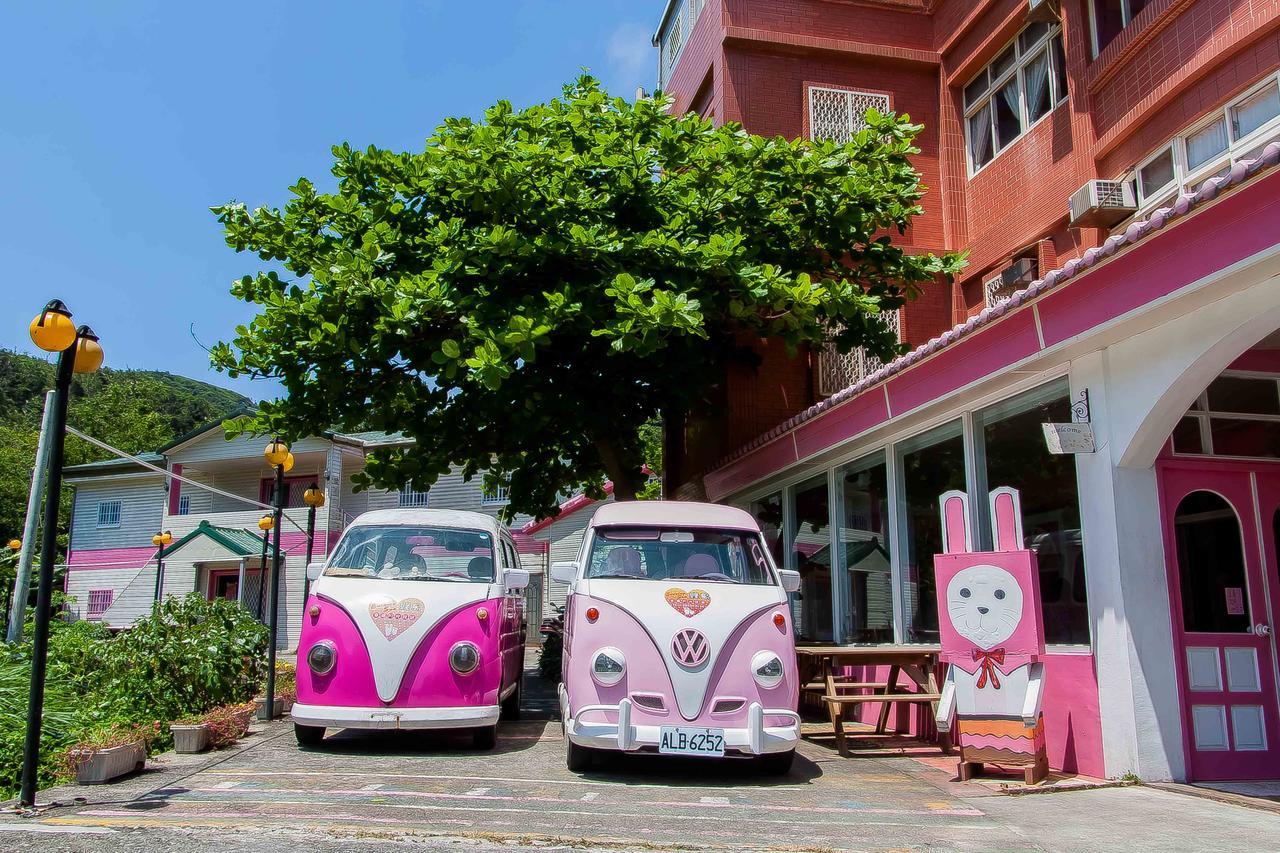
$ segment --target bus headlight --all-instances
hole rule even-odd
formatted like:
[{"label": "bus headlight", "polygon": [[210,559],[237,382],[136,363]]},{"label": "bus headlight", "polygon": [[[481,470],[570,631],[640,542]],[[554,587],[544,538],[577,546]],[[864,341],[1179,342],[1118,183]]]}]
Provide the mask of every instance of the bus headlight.
[{"label": "bus headlight", "polygon": [[313,673],[317,675],[326,675],[335,668],[337,652],[336,647],[331,641],[322,640],[311,647],[307,654],[307,663]]},{"label": "bus headlight", "polygon": [[604,647],[596,652],[592,664],[592,677],[603,686],[614,686],[624,677],[626,665],[625,657],[621,651],[614,647]]},{"label": "bus headlight", "polygon": [[767,689],[775,688],[781,683],[784,673],[783,663],[775,653],[768,651],[760,651],[752,658],[751,665],[753,678],[760,687]]},{"label": "bus headlight", "polygon": [[449,655],[450,666],[458,674],[465,675],[474,671],[480,663],[480,656],[478,648],[471,642],[464,641],[456,644],[451,648]]}]

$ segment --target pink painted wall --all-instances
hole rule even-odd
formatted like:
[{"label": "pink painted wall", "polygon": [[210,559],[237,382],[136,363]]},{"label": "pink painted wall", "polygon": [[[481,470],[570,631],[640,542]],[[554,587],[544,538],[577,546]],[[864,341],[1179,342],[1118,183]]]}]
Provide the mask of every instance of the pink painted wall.
[{"label": "pink painted wall", "polygon": [[67,560],[68,571],[96,569],[120,569],[141,568],[155,556],[156,548],[149,547],[140,547],[68,551]]},{"label": "pink painted wall", "polygon": [[[1043,706],[1047,752],[1052,769],[1099,778],[1105,777],[1097,682],[1093,655],[1085,653],[1050,653],[1043,657],[1046,684]],[[894,705],[888,726],[933,741],[938,736],[928,706]],[[850,669],[865,681],[882,681],[888,678],[888,666]],[[874,725],[880,713],[880,706],[873,704],[862,705],[857,718],[862,722]],[[915,690],[908,677],[900,676],[899,683],[906,690]],[[938,672],[939,684],[945,676],[945,667],[940,666]]]}]

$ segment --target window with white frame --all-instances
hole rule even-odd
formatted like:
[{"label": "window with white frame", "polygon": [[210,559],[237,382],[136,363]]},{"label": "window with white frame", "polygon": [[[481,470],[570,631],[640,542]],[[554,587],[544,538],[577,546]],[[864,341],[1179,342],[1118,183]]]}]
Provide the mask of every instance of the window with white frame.
[{"label": "window with white frame", "polygon": [[1199,396],[1175,428],[1172,435],[1174,453],[1181,455],[1206,455],[1251,458],[1280,458],[1280,376],[1228,370],[1213,380]]},{"label": "window with white frame", "polygon": [[504,482],[491,488],[486,487],[482,496],[482,505],[494,505],[505,504],[509,502],[509,480]]},{"label": "window with white frame", "polygon": [[684,47],[705,4],[705,0],[677,0],[659,40],[659,86],[664,88],[682,53]]},{"label": "window with white frame", "polygon": [[400,489],[398,500],[398,507],[415,507],[422,508],[428,506],[429,498],[429,490],[417,490],[411,481]]},{"label": "window with white frame", "polygon": [[178,499],[177,514],[180,515],[188,515],[190,512],[190,494],[180,494]]},{"label": "window with white frame", "polygon": [[1280,76],[1273,74],[1169,141],[1152,153],[1134,169],[1134,179],[1140,211],[1148,211],[1170,201],[1182,190],[1194,191],[1206,180],[1227,173],[1236,161],[1257,157],[1264,145],[1280,137]]},{"label": "window with white frame", "polygon": [[1091,25],[1092,52],[1095,57],[1149,4],[1150,0],[1089,0],[1089,9]]},{"label": "window with white frame", "polygon": [[100,617],[112,604],[114,597],[114,590],[110,589],[98,589],[89,591],[86,617],[91,618]]},{"label": "window with white frame", "polygon": [[97,504],[97,514],[96,527],[103,528],[119,527],[121,522],[122,504],[121,500],[113,500],[111,501],[102,501]]},{"label": "window with white frame", "polygon": [[816,140],[828,140],[844,143],[849,142],[855,134],[867,127],[866,115],[869,110],[873,109],[881,113],[888,113],[891,109],[889,95],[814,86],[810,86],[808,99],[810,138]]},{"label": "window with white frame", "polygon": [[1061,25],[1036,22],[1029,25],[985,68],[965,86],[963,92],[968,158],[970,174],[976,173],[1030,128],[1068,98],[1066,67]]}]

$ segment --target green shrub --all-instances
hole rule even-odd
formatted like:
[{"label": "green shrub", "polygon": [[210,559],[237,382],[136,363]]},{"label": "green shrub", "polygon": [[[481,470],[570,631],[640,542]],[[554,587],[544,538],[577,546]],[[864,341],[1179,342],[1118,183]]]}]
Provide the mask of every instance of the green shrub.
[{"label": "green shrub", "polygon": [[[30,662],[12,655],[0,660],[0,799],[15,796],[19,788],[25,739],[30,679]],[[61,761],[63,751],[74,739],[82,724],[78,712],[82,701],[63,684],[51,678],[46,683],[41,743],[41,761],[38,771],[38,785],[44,787],[53,784],[62,770]]]},{"label": "green shrub", "polygon": [[112,717],[130,722],[169,721],[224,705],[243,703],[253,698],[264,674],[268,630],[236,603],[220,599],[209,601],[195,591],[182,598],[170,597],[154,605],[151,614],[105,645],[101,699]]}]

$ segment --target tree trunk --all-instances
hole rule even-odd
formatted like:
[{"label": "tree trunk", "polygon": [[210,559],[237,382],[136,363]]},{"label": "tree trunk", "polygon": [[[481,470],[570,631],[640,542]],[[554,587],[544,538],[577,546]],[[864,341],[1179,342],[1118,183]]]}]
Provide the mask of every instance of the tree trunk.
[{"label": "tree trunk", "polygon": [[612,441],[605,439],[597,439],[595,443],[602,463],[613,484],[613,495],[616,501],[633,501],[637,499],[637,472],[630,471],[624,466]]}]

